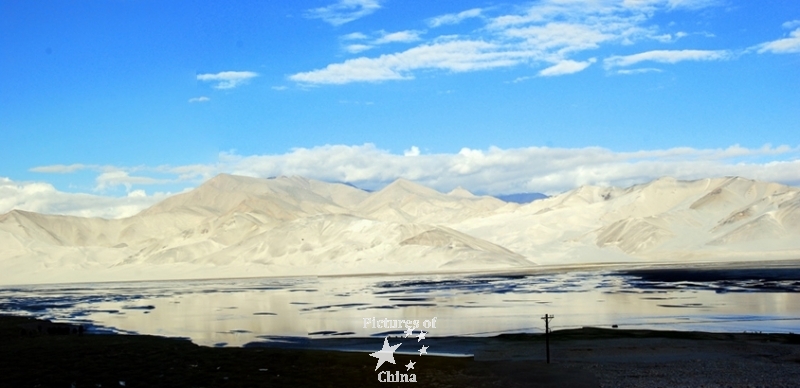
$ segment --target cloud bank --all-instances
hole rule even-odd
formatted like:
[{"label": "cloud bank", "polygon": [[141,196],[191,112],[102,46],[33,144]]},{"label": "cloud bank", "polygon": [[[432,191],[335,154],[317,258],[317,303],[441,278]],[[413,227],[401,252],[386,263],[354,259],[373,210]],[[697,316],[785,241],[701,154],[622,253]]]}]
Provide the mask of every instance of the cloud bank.
[{"label": "cloud bank", "polygon": [[114,197],[81,193],[69,193],[58,190],[48,183],[38,182],[14,182],[7,178],[0,177],[0,214],[13,210],[21,210],[49,214],[68,215],[86,217],[121,218],[133,215],[159,201],[167,197],[167,192],[148,196],[143,190],[137,190],[124,197]]},{"label": "cloud bank", "polygon": [[232,153],[220,153],[217,163],[177,166],[137,167],[133,168],[83,165],[35,167],[32,171],[44,173],[70,173],[82,170],[97,171],[95,190],[101,191],[120,187],[125,188],[127,195],[120,197],[59,192],[50,184],[39,182],[15,182],[0,177],[0,213],[18,209],[49,213],[107,217],[112,218],[130,215],[164,198],[167,194],[143,195],[142,188],[178,183],[184,186],[195,186],[219,173],[229,173],[263,178],[284,175],[297,175],[330,182],[347,182],[366,189],[378,189],[401,177],[446,192],[460,186],[477,193],[498,194],[529,192],[559,193],[584,185],[626,186],[650,181],[666,175],[680,179],[696,179],[725,176],[736,176],[800,186],[800,147],[766,145],[759,148],[747,148],[736,145],[722,149],[699,149],[687,147],[629,152],[619,152],[599,147],[575,148],[571,149],[542,147],[473,149],[465,148],[456,153],[426,153],[415,145],[397,154],[370,144],[359,145],[328,145],[309,148],[297,148],[282,154],[245,156]]}]

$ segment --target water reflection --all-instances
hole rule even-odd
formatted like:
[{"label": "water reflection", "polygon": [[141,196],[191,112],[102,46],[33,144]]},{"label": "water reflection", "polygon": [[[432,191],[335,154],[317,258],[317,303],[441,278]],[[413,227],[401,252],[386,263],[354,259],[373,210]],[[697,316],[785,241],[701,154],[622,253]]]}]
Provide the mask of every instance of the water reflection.
[{"label": "water reflection", "polygon": [[471,276],[357,277],[249,279],[15,287],[0,290],[0,311],[91,324],[92,329],[191,338],[195,343],[211,346],[241,346],[249,342],[328,337],[365,337],[403,331],[365,324],[366,320],[417,320],[421,323],[436,317],[435,327],[427,329],[431,336],[475,336],[517,332],[539,332],[543,330],[540,317],[546,313],[556,315],[552,329],[591,326],[723,331],[800,332],[800,270],[786,270],[776,272],[720,273],[692,277],[690,273],[629,271],[625,272],[581,272],[504,276]]}]

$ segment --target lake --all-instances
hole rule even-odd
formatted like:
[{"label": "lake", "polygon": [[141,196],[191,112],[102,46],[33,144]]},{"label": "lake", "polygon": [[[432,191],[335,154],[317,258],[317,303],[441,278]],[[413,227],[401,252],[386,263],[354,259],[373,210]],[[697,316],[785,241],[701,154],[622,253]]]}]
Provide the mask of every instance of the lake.
[{"label": "lake", "polygon": [[795,267],[772,268],[616,269],[579,269],[508,275],[431,275],[267,278],[19,286],[0,288],[0,312],[81,323],[94,332],[134,333],[187,338],[198,344],[209,346],[242,346],[246,344],[285,344],[319,338],[375,337],[403,332],[405,320],[417,325],[432,337],[459,336],[489,336],[505,333],[544,333],[544,314],[555,315],[549,326],[554,330],[587,326],[670,330],[790,332],[800,333],[800,269]]}]

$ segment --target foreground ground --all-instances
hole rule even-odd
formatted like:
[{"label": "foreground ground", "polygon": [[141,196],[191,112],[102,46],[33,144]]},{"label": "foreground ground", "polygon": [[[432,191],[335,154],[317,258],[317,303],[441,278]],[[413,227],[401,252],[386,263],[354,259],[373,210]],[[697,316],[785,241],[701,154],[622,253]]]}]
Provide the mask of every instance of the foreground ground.
[{"label": "foreground ground", "polygon": [[[444,387],[797,387],[800,380],[800,335],[723,334],[587,329],[553,332],[551,343],[553,364],[544,363],[543,338],[537,335],[511,335],[470,341],[481,341],[474,351],[476,357],[424,357],[424,364],[418,356],[396,355],[397,368],[412,359],[418,362],[416,371],[417,386]],[[224,387],[371,386],[378,385],[375,359],[364,353],[263,348],[211,348],[196,346],[188,341],[148,336],[46,334],[47,323],[19,317],[0,316],[0,387]]]}]

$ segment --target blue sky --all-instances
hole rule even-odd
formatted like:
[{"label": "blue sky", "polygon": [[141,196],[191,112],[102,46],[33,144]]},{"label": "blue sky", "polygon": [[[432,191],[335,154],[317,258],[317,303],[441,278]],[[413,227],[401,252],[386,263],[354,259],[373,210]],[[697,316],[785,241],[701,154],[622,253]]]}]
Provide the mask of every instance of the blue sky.
[{"label": "blue sky", "polygon": [[0,213],[16,208],[43,212],[114,217],[130,214],[172,193],[191,188],[221,171],[255,176],[298,175],[377,188],[401,176],[446,191],[460,185],[478,193],[559,192],[585,184],[628,185],[667,175],[687,179],[730,174],[800,185],[800,7],[790,1],[749,2],[726,0],[582,0],[421,2],[400,0],[252,1],[126,1],[0,2],[0,50],[3,76],[0,81]]}]

